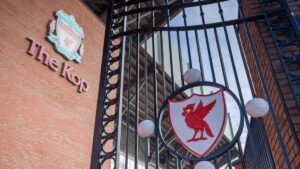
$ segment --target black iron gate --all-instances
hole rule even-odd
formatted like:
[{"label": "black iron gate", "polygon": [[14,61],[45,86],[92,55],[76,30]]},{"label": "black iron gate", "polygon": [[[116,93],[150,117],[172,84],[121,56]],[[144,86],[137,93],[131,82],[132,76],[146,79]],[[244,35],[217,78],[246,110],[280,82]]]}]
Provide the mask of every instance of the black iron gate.
[{"label": "black iron gate", "polygon": [[[272,18],[284,14],[287,18],[284,24],[290,31],[294,30],[296,34],[290,35],[293,44],[299,46],[299,34],[296,30],[296,24],[292,16],[286,1],[275,0],[271,1],[265,0],[257,1],[261,11],[258,15],[245,16],[244,12],[243,1],[238,0],[111,0],[109,4],[106,31],[99,98],[98,112],[96,121],[95,136],[93,151],[92,168],[192,168],[199,161],[207,160],[212,162],[217,168],[226,166],[231,169],[234,161],[239,161],[243,168],[266,168],[275,167],[273,155],[269,146],[267,137],[258,137],[264,135],[264,130],[257,132],[263,126],[261,120],[256,120],[251,123],[245,112],[244,106],[246,101],[257,96],[252,83],[260,83],[266,99],[270,106],[270,112],[287,169],[292,167],[275,114],[269,91],[266,84],[266,79],[261,67],[249,28],[249,23],[255,23],[258,29],[262,27],[257,23],[264,23],[263,27],[268,28],[272,35],[278,55],[282,55],[281,46],[287,45],[277,41],[276,32],[280,28],[272,23]],[[209,156],[198,158],[182,147],[175,137],[166,118],[162,114],[164,103],[170,95],[175,100],[183,99],[194,93],[206,94],[212,92],[215,84],[220,84],[228,93],[228,111],[232,118],[227,121],[235,121],[237,128],[229,127],[229,133],[225,134],[213,152]],[[286,73],[295,98],[299,104],[299,96],[297,85],[299,85],[299,76],[290,75],[289,64],[299,62],[299,56],[295,56],[293,60],[282,57]],[[155,136],[145,139],[138,136],[137,129],[139,123],[146,118],[155,122],[157,126]],[[185,83],[182,75],[190,68],[200,69],[201,75],[201,82],[192,84]],[[245,32],[244,36],[251,49],[251,54],[245,53],[240,33],[241,29]],[[251,55],[257,70],[249,70],[245,55]],[[250,72],[254,72],[259,75],[259,82],[252,82]],[[294,130],[294,127],[289,117],[289,126],[294,132],[294,138],[299,142]],[[247,133],[247,142],[242,138],[246,138],[240,133]],[[230,13],[235,10],[235,17]],[[156,122],[163,118],[161,123]],[[284,98],[281,98],[285,106]]]}]

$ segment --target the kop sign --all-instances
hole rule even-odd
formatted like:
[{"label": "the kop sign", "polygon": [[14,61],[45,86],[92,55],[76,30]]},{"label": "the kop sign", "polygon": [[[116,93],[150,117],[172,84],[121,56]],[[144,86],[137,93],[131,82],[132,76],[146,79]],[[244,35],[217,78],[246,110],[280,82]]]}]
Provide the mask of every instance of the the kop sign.
[{"label": "the kop sign", "polygon": [[[47,39],[54,44],[56,51],[62,55],[65,59],[69,60],[73,60],[77,63],[80,63],[84,53],[84,47],[83,43],[84,33],[82,28],[78,24],[73,15],[66,14],[64,11],[60,10],[55,13],[57,18],[52,20],[49,25],[49,30],[48,34]],[[49,55],[44,46],[33,37],[28,37],[27,39],[30,43],[27,53],[32,56],[35,56],[38,61],[49,67],[53,71],[61,71],[60,76],[67,79],[70,82],[77,87],[77,92],[87,92],[89,89],[89,83],[83,78],[75,72],[73,67],[65,61],[61,62],[54,57]]]}]

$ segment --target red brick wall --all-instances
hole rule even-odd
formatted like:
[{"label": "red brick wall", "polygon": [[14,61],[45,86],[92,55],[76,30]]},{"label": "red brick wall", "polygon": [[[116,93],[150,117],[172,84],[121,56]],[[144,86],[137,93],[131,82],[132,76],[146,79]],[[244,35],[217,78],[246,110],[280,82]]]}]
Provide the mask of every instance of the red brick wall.
[{"label": "red brick wall", "polygon": [[[280,93],[275,84],[275,78],[272,74],[270,70],[271,68],[267,60],[267,56],[266,52],[263,47],[263,42],[254,23],[250,23],[249,26],[250,32],[259,60],[261,67],[263,71],[267,86],[271,96],[271,100],[273,104],[276,116],[276,120],[278,121],[279,125],[289,156],[293,168],[300,168],[300,157],[294,137],[292,135],[292,131],[288,123],[286,113],[283,108],[283,104],[280,99]],[[296,108],[296,104],[295,100],[292,95],[288,82],[278,55],[276,53],[275,46],[273,45],[270,33],[264,23],[261,23],[260,26],[262,28],[263,36],[270,53],[271,60],[275,68],[275,74],[279,80],[279,84],[282,89],[284,98],[286,102],[294,125],[298,136],[300,135],[300,126],[299,121],[300,115],[298,109]],[[279,142],[277,133],[276,133],[273,121],[270,115],[263,118],[270,145],[276,166],[281,169],[286,168],[284,159]],[[241,24],[239,27],[248,63],[251,74],[252,80],[256,82],[260,81],[258,73],[256,69],[255,63],[252,57],[250,46],[247,40],[244,28]],[[249,16],[261,13],[260,12],[260,7],[257,0],[253,0],[249,1],[244,0],[243,2],[245,14]],[[258,97],[264,97],[264,92],[263,94],[261,83],[253,83]],[[297,8],[293,7],[293,9],[297,9],[296,13],[300,13],[299,6]],[[292,5],[297,4],[300,2],[293,1]]]},{"label": "red brick wall", "polygon": [[[53,169],[57,168],[61,169],[66,168],[89,168],[90,162],[95,116],[97,96],[98,90],[104,33],[104,26],[88,10],[80,1],[74,0],[1,0],[0,9],[0,101],[0,168],[49,168]],[[49,21],[54,18],[53,13],[60,9],[74,15],[77,21],[84,31],[85,35],[84,39],[85,53],[80,64],[73,61],[68,61],[55,51],[52,44],[46,40],[47,29]],[[27,54],[27,50],[30,44],[26,37],[31,37],[35,39],[44,46],[47,53],[61,62],[65,61],[74,68],[75,72],[88,81],[90,86],[89,92],[85,93],[78,93],[77,88],[64,78],[59,75],[60,71],[54,72],[35,59],[35,57]]]}]

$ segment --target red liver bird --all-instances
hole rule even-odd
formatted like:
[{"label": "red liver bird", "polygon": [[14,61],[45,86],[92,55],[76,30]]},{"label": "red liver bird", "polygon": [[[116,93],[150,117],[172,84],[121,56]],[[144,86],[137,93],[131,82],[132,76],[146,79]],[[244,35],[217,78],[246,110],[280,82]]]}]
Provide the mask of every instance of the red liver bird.
[{"label": "red liver bird", "polygon": [[[214,137],[214,135],[210,128],[208,124],[204,119],[209,113],[216,103],[216,100],[212,101],[212,102],[205,106],[203,106],[203,104],[202,99],[195,110],[194,111],[195,103],[187,105],[187,106],[183,108],[183,110],[182,114],[185,118],[185,121],[188,127],[194,129],[195,132],[193,136],[190,140],[187,140],[187,142],[203,140],[206,140],[207,138],[203,136],[203,134],[204,130],[206,134],[211,137]],[[198,138],[195,138],[197,134],[200,130],[201,134],[202,135]]]}]

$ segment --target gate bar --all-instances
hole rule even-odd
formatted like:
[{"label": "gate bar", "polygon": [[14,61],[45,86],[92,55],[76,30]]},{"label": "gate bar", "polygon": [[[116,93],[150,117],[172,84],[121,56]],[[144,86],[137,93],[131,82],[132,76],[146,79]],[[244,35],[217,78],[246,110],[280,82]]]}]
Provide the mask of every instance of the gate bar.
[{"label": "gate bar", "polygon": [[[227,27],[223,24],[223,28],[225,35],[227,45],[229,53],[230,59],[232,65],[233,71],[235,78],[236,83],[238,90],[239,96],[241,103],[243,109],[245,110],[245,104],[244,99],[243,97],[240,83],[238,79],[238,75],[235,64],[231,46],[228,35]],[[258,168],[260,168],[257,157],[257,147],[255,142],[251,139],[250,141],[251,147],[251,153],[253,154],[255,165]],[[246,124],[248,131],[249,136],[252,138],[253,138],[252,130],[246,113],[244,116]],[[218,2],[218,7],[222,22],[224,22],[225,21],[222,8],[220,2]],[[248,81],[250,80],[249,78]]]},{"label": "gate bar", "polygon": [[131,101],[131,68],[131,54],[132,40],[132,36],[129,36],[129,41],[128,58],[128,80],[127,93],[128,91],[127,100],[127,108],[126,125],[126,137],[125,158],[125,169],[127,169],[128,164],[129,146],[129,129],[130,123]]},{"label": "gate bar", "polygon": [[[151,18],[152,26],[152,41],[153,63],[153,69],[154,91],[154,113],[155,115],[154,118],[156,122],[158,119],[158,110],[157,103],[158,105],[157,90],[157,76],[156,74],[157,66],[155,52],[154,33],[155,21],[155,17],[154,12],[152,9],[151,14],[152,20]],[[156,169],[159,169],[159,141],[158,132],[158,128],[156,128],[155,131],[155,159]],[[154,5],[154,0],[151,0],[151,7],[155,6]]]},{"label": "gate bar", "polygon": [[[205,20],[204,16],[204,12],[201,4],[199,7],[199,8],[202,22],[205,36],[206,44],[209,60],[211,70],[213,81],[214,82],[216,82],[216,79],[214,69],[211,53],[209,40],[208,37],[207,29]],[[202,0],[198,0],[199,2]]]}]

